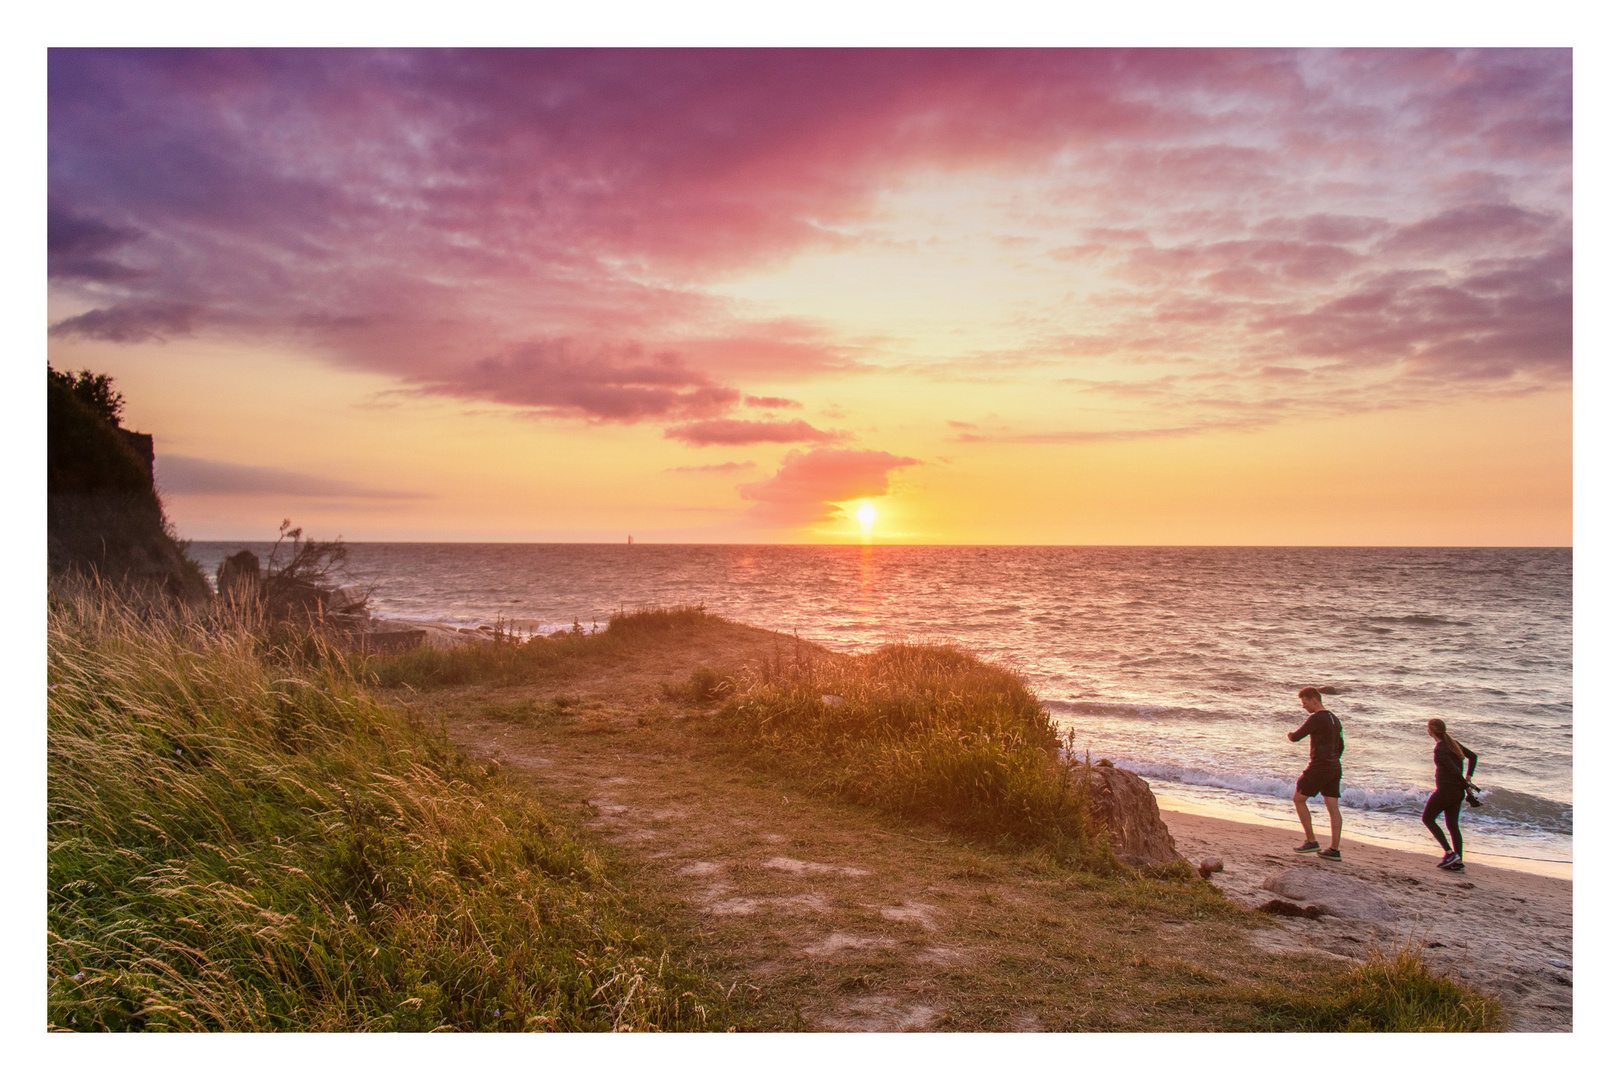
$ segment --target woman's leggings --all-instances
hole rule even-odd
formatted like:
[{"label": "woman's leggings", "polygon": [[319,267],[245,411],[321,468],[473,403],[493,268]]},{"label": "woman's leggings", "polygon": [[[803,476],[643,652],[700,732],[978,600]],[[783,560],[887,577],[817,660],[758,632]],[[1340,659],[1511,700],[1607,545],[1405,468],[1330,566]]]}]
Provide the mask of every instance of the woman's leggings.
[{"label": "woman's leggings", "polygon": [[[1428,799],[1421,820],[1443,847],[1460,855],[1463,849],[1463,844],[1459,826],[1459,814],[1464,795],[1460,792],[1454,795],[1436,790]],[[1451,839],[1450,846],[1436,820],[1443,810]]]}]

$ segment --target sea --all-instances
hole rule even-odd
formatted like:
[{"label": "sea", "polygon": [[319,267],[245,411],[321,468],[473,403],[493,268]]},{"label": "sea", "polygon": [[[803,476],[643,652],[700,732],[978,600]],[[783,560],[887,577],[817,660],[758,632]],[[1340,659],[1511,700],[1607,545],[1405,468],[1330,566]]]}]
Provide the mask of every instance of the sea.
[{"label": "sea", "polygon": [[[700,602],[711,613],[849,651],[908,641],[947,642],[1020,671],[1080,752],[1138,772],[1151,783],[1162,807],[1298,829],[1290,797],[1309,747],[1285,737],[1306,718],[1296,695],[1305,684],[1324,687],[1326,704],[1345,724],[1341,809],[1349,838],[1440,855],[1418,817],[1433,783],[1432,741],[1423,725],[1434,716],[1478,756],[1483,807],[1462,810],[1468,859],[1558,877],[1572,877],[1572,551],[1567,548],[1120,547],[351,543],[344,575],[372,590],[373,615],[463,626],[514,624],[538,634],[566,627],[605,628],[613,613]],[[268,558],[268,543],[194,542],[189,552],[208,570],[244,546]]]}]

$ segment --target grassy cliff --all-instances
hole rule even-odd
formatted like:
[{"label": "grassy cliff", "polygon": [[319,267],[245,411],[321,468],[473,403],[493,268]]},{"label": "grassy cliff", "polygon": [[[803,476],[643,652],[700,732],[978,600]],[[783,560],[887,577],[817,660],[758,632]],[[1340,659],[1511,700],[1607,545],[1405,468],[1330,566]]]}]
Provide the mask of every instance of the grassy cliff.
[{"label": "grassy cliff", "polygon": [[52,593],[48,645],[48,1018],[52,1028],[84,1030],[543,1030],[700,1029],[726,1025],[725,999],[671,956],[600,863],[541,807],[456,751],[436,730],[368,696],[346,658],[309,639],[270,645],[257,628],[218,616],[137,614],[103,588]]},{"label": "grassy cliff", "polygon": [[76,376],[49,370],[47,386],[47,517],[48,569],[53,574],[73,572],[95,576],[174,599],[193,602],[206,599],[210,592],[198,567],[184,556],[184,546],[173,536],[154,486],[150,459],[150,438],[123,430],[118,421],[123,399],[111,391],[111,379],[82,372]]}]

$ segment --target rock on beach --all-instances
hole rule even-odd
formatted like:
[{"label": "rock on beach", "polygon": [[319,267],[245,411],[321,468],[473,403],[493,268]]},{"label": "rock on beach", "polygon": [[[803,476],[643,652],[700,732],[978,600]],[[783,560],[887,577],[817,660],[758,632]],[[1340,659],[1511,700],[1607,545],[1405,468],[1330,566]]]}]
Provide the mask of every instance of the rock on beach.
[{"label": "rock on beach", "polygon": [[1108,828],[1114,853],[1122,862],[1139,867],[1154,866],[1182,860],[1171,835],[1160,814],[1157,802],[1147,782],[1128,770],[1098,764],[1090,766],[1091,796],[1094,816]]},{"label": "rock on beach", "polygon": [[1263,881],[1263,888],[1277,895],[1315,907],[1327,915],[1386,923],[1395,921],[1396,915],[1387,900],[1372,886],[1355,878],[1312,867],[1297,867],[1272,874]]}]

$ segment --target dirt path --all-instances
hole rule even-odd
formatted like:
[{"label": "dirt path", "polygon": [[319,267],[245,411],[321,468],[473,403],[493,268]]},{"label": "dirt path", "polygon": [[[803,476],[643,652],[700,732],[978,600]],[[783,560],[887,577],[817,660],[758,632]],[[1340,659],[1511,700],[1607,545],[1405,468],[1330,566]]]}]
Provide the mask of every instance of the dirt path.
[{"label": "dirt path", "polygon": [[499,761],[510,778],[537,791],[550,805],[568,807],[616,853],[637,894],[651,899],[665,928],[709,961],[717,978],[746,995],[754,1022],[768,1030],[1196,1030],[1260,1026],[1255,996],[1264,987],[1301,987],[1363,954],[1367,939],[1300,942],[1265,917],[1198,914],[1185,904],[1172,912],[1150,884],[1099,891],[1039,853],[1009,853],[968,844],[926,828],[896,824],[868,810],[801,794],[794,786],[716,760],[660,696],[659,682],[681,682],[699,665],[733,671],[795,647],[792,640],[729,624],[660,653],[656,661],[600,666],[542,686],[477,687],[402,697],[401,701],[443,720],[452,738],[472,755]]}]

